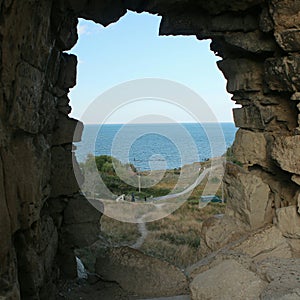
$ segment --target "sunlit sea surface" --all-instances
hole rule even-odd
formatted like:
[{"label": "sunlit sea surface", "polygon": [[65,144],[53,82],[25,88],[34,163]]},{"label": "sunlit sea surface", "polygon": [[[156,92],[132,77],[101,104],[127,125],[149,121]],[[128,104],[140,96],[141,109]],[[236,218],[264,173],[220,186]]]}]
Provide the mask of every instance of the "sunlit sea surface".
[{"label": "sunlit sea surface", "polygon": [[206,160],[210,158],[223,155],[228,147],[232,145],[237,129],[233,123],[207,123],[203,124],[193,123],[185,123],[183,124],[174,123],[170,124],[125,124],[85,125],[82,142],[76,144],[77,148],[76,155],[79,162],[84,162],[88,154],[101,155],[110,155],[116,157],[124,163],[132,163],[141,171],[153,169],[172,169],[182,167],[183,165]]}]

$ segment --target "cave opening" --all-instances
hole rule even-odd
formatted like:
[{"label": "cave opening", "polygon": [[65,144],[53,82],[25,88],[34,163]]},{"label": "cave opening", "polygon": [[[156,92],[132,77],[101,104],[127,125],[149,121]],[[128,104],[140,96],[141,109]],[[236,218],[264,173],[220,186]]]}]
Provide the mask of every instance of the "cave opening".
[{"label": "cave opening", "polygon": [[[299,84],[299,4],[290,0],[274,1],[255,0],[239,1],[141,1],[123,0],[87,1],[65,0],[17,1],[0,1],[0,57],[1,61],[0,76],[0,234],[1,238],[0,259],[0,299],[55,299],[58,277],[77,277],[75,249],[85,249],[99,240],[99,220],[101,213],[90,206],[80,191],[73,168],[80,169],[75,160],[73,142],[80,141],[80,133],[74,138],[74,128],[80,123],[69,117],[70,110],[68,93],[76,83],[76,57],[65,52],[74,46],[78,38],[76,26],[79,17],[107,26],[119,20],[128,10],[156,14],[162,17],[160,35],[194,35],[199,39],[212,39],[212,50],[223,58],[217,62],[227,81],[227,90],[240,107],[234,109],[235,124],[239,129],[230,155],[233,163],[227,164],[224,179],[224,190],[228,200],[224,214],[217,214],[203,223],[200,232],[187,241],[185,234],[170,235],[170,232],[159,232],[161,250],[165,242],[174,241],[180,246],[189,245],[196,249],[199,245],[208,256],[184,273],[139,252],[123,248],[109,248],[105,255],[99,254],[96,261],[91,261],[97,274],[109,282],[116,281],[119,289],[148,298],[181,295],[187,292],[195,299],[219,298],[225,295],[230,299],[248,296],[254,299],[273,299],[299,295],[299,277],[294,267],[299,265],[300,148]],[[151,268],[142,273],[135,262],[146,261]],[[134,240],[137,236],[130,226],[124,229]],[[129,264],[135,279],[127,281]],[[159,227],[153,221],[148,229],[152,233]],[[145,233],[143,222],[139,222],[139,230]],[[186,248],[176,247],[179,253],[185,253]],[[99,290],[107,288],[100,283]],[[123,258],[135,257],[131,261]],[[177,233],[177,228],[169,228]],[[249,281],[257,284],[249,286]]]},{"label": "cave opening", "polygon": [[[135,202],[143,201],[153,202],[160,197],[183,191],[183,187],[176,184],[180,176],[184,164],[192,164],[202,171],[210,167],[212,155],[222,156],[233,141],[236,130],[233,123],[231,110],[234,106],[225,89],[225,79],[217,68],[217,58],[209,49],[210,41],[198,41],[195,36],[157,37],[160,18],[146,13],[140,14],[129,12],[120,20],[107,28],[103,28],[96,24],[80,19],[78,27],[79,41],[69,52],[78,56],[77,85],[69,92],[73,111],[71,116],[80,119],[90,100],[105,89],[124,81],[153,77],[182,82],[196,90],[207,100],[215,117],[211,119],[208,114],[201,114],[196,119],[188,113],[189,107],[181,109],[171,104],[145,96],[140,102],[128,103],[120,109],[111,106],[112,113],[104,121],[99,115],[99,131],[103,131],[96,143],[100,150],[95,148],[91,132],[96,130],[95,125],[97,119],[87,120],[83,134],[83,142],[77,144],[77,155],[84,173],[84,165],[91,163],[86,161],[88,154],[113,156],[112,144],[118,133],[126,123],[140,127],[134,134],[131,126],[121,134],[126,136],[125,141],[119,141],[118,148],[124,148],[127,139],[132,139],[130,147],[136,148],[130,153],[114,151],[116,159],[131,165],[137,175],[130,183],[127,178],[133,175],[128,173],[120,179],[113,169],[114,165],[109,167],[110,159],[102,157],[103,162],[97,167],[109,190],[113,190],[113,195],[107,193],[102,196],[118,200],[122,194],[130,202],[134,193]],[[161,222],[157,222],[150,228],[161,227],[155,232],[151,232],[148,239],[147,225],[138,218],[131,219],[110,214],[102,218],[102,233],[115,246],[127,244],[140,249],[144,243],[146,254],[152,249],[152,254],[171,262],[182,268],[197,261],[201,255],[198,250],[201,222],[213,214],[224,212],[224,205],[213,204],[204,210],[200,217],[194,212],[199,206],[200,197],[204,191],[218,199],[224,199],[221,184],[223,172],[221,167],[218,172],[205,179],[206,184],[199,182],[188,195],[188,202],[181,211],[166,221],[166,229]],[[193,156],[192,146],[187,145],[179,156],[190,155],[189,160],[179,159],[175,161],[174,156],[178,155],[166,141],[152,135],[154,134],[169,139],[170,122],[181,124],[170,129],[179,135],[182,124],[193,139],[197,139],[198,154]],[[82,189],[88,198],[101,198],[100,186],[93,189],[94,177]],[[213,153],[210,143],[219,143],[208,139],[218,139],[220,132],[214,128],[214,122],[222,123],[221,129],[226,145],[218,144],[218,153]],[[206,110],[196,98],[193,105],[194,110]],[[185,190],[194,184],[194,180],[181,181]],[[144,224],[142,233],[137,224],[124,224],[117,220]],[[215,136],[207,136],[207,131],[216,131]],[[131,233],[127,237],[123,232],[127,230]],[[157,147],[146,153],[156,143]],[[211,186],[205,190],[208,180]],[[190,225],[188,220],[192,220],[194,228]],[[153,177],[149,176],[154,166]],[[169,213],[159,217],[168,217]],[[154,163],[149,167],[149,160]],[[150,133],[152,139],[146,138]],[[151,221],[158,219],[152,216]],[[184,135],[178,139],[186,139]],[[187,172],[192,172],[192,166]],[[185,250],[187,255],[181,255]],[[157,126],[168,127],[162,129]],[[168,253],[166,258],[163,252]],[[164,120],[161,116],[169,118]],[[164,152],[159,151],[165,147]]]},{"label": "cave opening", "polygon": [[[170,120],[162,120],[162,123],[174,122],[181,123],[201,123],[211,122],[228,123],[233,122],[232,115],[233,102],[228,100],[229,96],[225,89],[225,79],[217,68],[216,62],[218,58],[208,49],[210,41],[200,42],[193,36],[157,36],[158,29],[161,18],[147,13],[137,14],[129,11],[122,19],[107,28],[102,28],[98,25],[81,19],[79,23],[78,28],[80,38],[76,45],[69,53],[75,53],[79,59],[78,64],[77,85],[70,92],[71,105],[73,106],[71,116],[80,119],[83,115],[89,104],[96,96],[105,90],[123,81],[141,78],[161,78],[185,83],[189,89],[193,89],[205,99],[210,107],[212,112],[215,116],[211,118],[200,102],[195,101],[193,110],[204,110],[197,121],[191,112],[162,101],[155,99],[150,100],[146,95],[144,101],[127,104],[120,109],[116,109],[112,104],[111,113],[104,122],[108,124],[143,123],[159,123],[159,118],[155,118],[155,114],[166,116]],[[81,163],[86,158],[88,153],[93,153],[98,150],[86,147],[82,143],[78,145],[77,157]],[[232,145],[235,130],[233,126],[228,125],[228,129],[224,124],[226,148]],[[188,162],[192,163],[202,161],[212,156],[212,151],[205,149],[204,154],[199,154],[197,158]],[[121,159],[121,161],[136,164],[144,159],[137,157],[137,153],[132,152],[129,159]],[[101,149],[97,155],[112,155],[108,145],[106,149]],[[168,166],[174,169],[183,167],[179,161]],[[97,123],[97,119],[87,119],[88,125]],[[153,115],[144,120],[136,120],[144,115]],[[217,155],[221,155],[227,150],[222,148],[220,142],[220,150]],[[106,74],[105,78],[99,77],[99,70]],[[135,167],[145,170],[145,165]],[[89,134],[83,132],[83,139]],[[204,139],[200,138],[203,146]]]}]

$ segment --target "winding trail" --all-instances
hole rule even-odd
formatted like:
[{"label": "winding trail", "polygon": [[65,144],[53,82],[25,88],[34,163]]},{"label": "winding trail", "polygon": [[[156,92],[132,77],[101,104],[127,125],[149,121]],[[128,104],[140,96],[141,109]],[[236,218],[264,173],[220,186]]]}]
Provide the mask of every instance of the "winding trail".
[{"label": "winding trail", "polygon": [[153,198],[152,201],[157,201],[170,199],[178,197],[190,192],[201,183],[201,182],[206,176],[208,174],[213,170],[217,168],[217,166],[215,166],[208,168],[203,170],[203,171],[198,177],[195,181],[194,183],[184,190],[178,193],[174,194],[169,194],[164,196]]},{"label": "winding trail", "polygon": [[138,229],[141,236],[138,238],[135,244],[131,246],[131,247],[135,249],[139,249],[142,245],[147,237],[149,232],[147,228],[146,224],[143,220],[146,215],[144,215],[139,219],[138,220]]},{"label": "winding trail", "polygon": [[[157,197],[152,199],[151,202],[153,202],[175,198],[183,195],[191,191],[197,186],[201,183],[201,182],[206,176],[209,173],[214,169],[217,167],[215,166],[204,170],[203,171],[198,177],[195,182],[186,189],[181,192],[174,194],[170,194],[165,196]],[[140,233],[140,237],[137,240],[134,245],[130,246],[135,249],[139,249],[143,244],[147,237],[149,232],[147,228],[146,223],[144,220],[146,218],[147,214],[145,214],[137,220],[139,233]],[[160,208],[164,206],[164,203],[154,203],[156,207]]]}]

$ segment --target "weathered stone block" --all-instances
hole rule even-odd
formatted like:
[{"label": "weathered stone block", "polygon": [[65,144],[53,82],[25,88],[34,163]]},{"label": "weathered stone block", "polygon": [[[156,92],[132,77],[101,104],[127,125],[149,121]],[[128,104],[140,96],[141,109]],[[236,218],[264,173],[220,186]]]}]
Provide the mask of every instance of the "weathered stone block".
[{"label": "weathered stone block", "polygon": [[233,31],[231,32],[241,31],[245,33],[246,36],[246,32],[255,31],[258,27],[258,22],[257,17],[252,15],[248,14],[244,16],[239,16],[235,14],[227,13],[225,13],[220,15],[214,16],[210,19],[211,21],[210,30],[214,32],[224,32]]},{"label": "weathered stone block", "polygon": [[298,29],[291,29],[283,31],[277,32],[276,31],[275,35],[277,43],[281,46],[282,49],[288,52],[292,52],[299,51],[300,49],[300,30]]},{"label": "weathered stone block", "polygon": [[250,106],[246,106],[241,108],[237,108],[233,109],[233,113],[235,124],[238,127],[246,129],[264,129],[264,123],[260,111],[256,106],[252,105]]},{"label": "weathered stone block", "polygon": [[209,31],[208,27],[209,25],[207,15],[196,13],[190,16],[185,14],[177,15],[165,15],[162,19],[160,25],[159,31],[159,35],[194,35],[198,33],[198,39],[201,31],[201,38],[205,37]]},{"label": "weathered stone block", "polygon": [[93,206],[83,195],[77,194],[70,198],[66,207],[64,211],[64,223],[61,230],[63,235],[64,243],[72,248],[80,248],[88,246],[94,243],[99,239],[100,229],[100,220],[102,213]]},{"label": "weathered stone block", "polygon": [[272,149],[272,154],[271,152],[272,157],[278,164],[283,170],[296,174],[300,175],[300,135],[294,136],[276,136],[275,139],[274,145]]},{"label": "weathered stone block", "polygon": [[288,29],[294,29],[299,28],[300,20],[299,12],[300,8],[300,5],[298,1],[280,0],[276,0],[278,1],[272,1],[271,6],[271,10],[273,21],[275,25],[275,36],[279,33],[283,32]]},{"label": "weathered stone block", "polygon": [[71,54],[64,53],[61,57],[60,69],[59,74],[57,85],[60,88],[64,90],[68,90],[76,85],[77,65],[77,58],[76,56]]},{"label": "weathered stone block", "polygon": [[69,117],[61,113],[60,113],[55,127],[56,127],[52,137],[52,145],[58,145],[69,144],[75,142],[80,142],[81,140],[82,133],[83,129],[83,123],[79,121]]},{"label": "weathered stone block", "polygon": [[44,75],[41,71],[27,63],[23,62],[17,66],[17,74],[16,87],[10,116],[9,121],[12,126],[30,133],[34,134],[38,133],[40,125],[40,117],[39,113],[41,100],[42,100],[44,80]]},{"label": "weathered stone block", "polygon": [[60,25],[60,28],[57,37],[56,43],[59,49],[63,51],[70,50],[76,43],[78,39],[77,27],[78,21],[77,17],[75,15],[68,13],[63,19]]},{"label": "weathered stone block", "polygon": [[193,300],[226,299],[238,300],[243,299],[255,300],[260,298],[260,294],[266,286],[268,284],[261,280],[254,272],[250,271],[234,260],[226,260],[213,268],[197,276],[190,285]]},{"label": "weathered stone block", "polygon": [[61,57],[62,53],[56,48],[54,47],[51,51],[49,55],[48,62],[45,74],[46,79],[47,77],[48,90],[53,92],[53,88],[54,86],[57,82],[59,74],[60,69],[60,65]]},{"label": "weathered stone block", "polygon": [[215,251],[226,245],[231,242],[238,239],[242,236],[247,232],[247,227],[241,222],[237,219],[224,215],[222,216],[215,216],[208,219],[204,221],[201,232],[201,236],[206,245],[211,251]]},{"label": "weathered stone block", "polygon": [[261,294],[260,299],[265,300],[299,299],[300,293],[299,284],[300,286],[300,259],[270,258],[263,261],[258,265],[260,276],[264,277],[270,282]]},{"label": "weathered stone block", "polygon": [[125,7],[123,6],[123,2],[120,0],[106,0],[101,2],[97,1],[89,1],[88,3],[80,13],[80,17],[90,20],[93,20],[94,22],[102,24],[103,26],[107,26],[112,23],[118,21],[127,11]]},{"label": "weathered stone block", "polygon": [[252,234],[244,241],[237,246],[231,249],[239,253],[243,253],[250,256],[252,258],[257,262],[270,257],[287,258],[292,258],[292,253],[290,247],[286,238],[284,238],[280,230],[273,225],[271,227],[267,227]]},{"label": "weathered stone block", "polygon": [[69,244],[73,249],[73,247],[77,248],[81,248],[89,246],[94,243],[99,239],[100,229],[100,218],[98,224],[94,223],[85,223],[75,224],[63,225],[61,231],[62,237],[65,243]]},{"label": "weathered stone block", "polygon": [[300,57],[297,55],[290,55],[285,57],[279,58],[270,58],[265,61],[265,80],[270,90],[275,91],[286,91],[295,92],[300,90]]},{"label": "weathered stone block", "polygon": [[32,248],[30,244],[27,243],[25,235],[21,232],[17,232],[19,233],[15,236],[15,242],[17,254],[18,262],[18,274],[22,296],[25,298],[34,298],[38,296],[39,290],[43,284],[45,277],[45,272],[41,257],[39,257],[34,248]]},{"label": "weathered stone block", "polygon": [[96,271],[100,276],[106,280],[114,280],[125,290],[141,297],[150,297],[173,296],[184,294],[187,292],[188,286],[186,278],[180,270],[174,266],[168,263],[153,257],[148,256],[137,250],[127,247],[122,247],[118,248],[110,248],[105,254],[97,256]]},{"label": "weathered stone block", "polygon": [[246,59],[227,59],[222,61],[217,62],[218,67],[223,73],[228,82],[227,85],[227,90],[230,94],[238,91],[242,91],[251,92],[260,91],[262,88],[263,65],[257,62]]},{"label": "weathered stone block", "polygon": [[102,213],[97,210],[85,197],[81,195],[76,195],[78,196],[73,197],[69,200],[66,208],[64,211],[64,223],[67,224],[71,224],[90,223],[88,222],[99,224]]},{"label": "weathered stone block", "polygon": [[264,167],[268,166],[267,146],[267,142],[264,133],[258,132],[254,132],[246,130],[240,129],[236,135],[235,141],[233,145],[233,152],[236,159],[243,164],[252,166],[256,164],[256,165],[260,165]]},{"label": "weathered stone block", "polygon": [[281,1],[273,1],[271,5],[272,9],[272,15],[275,25],[275,30],[274,35],[278,44],[280,45],[282,49],[288,52],[295,52],[300,50],[300,46],[299,39],[300,35],[299,30],[300,21],[299,12],[300,7],[298,1],[293,1],[283,0]]},{"label": "weathered stone block", "polygon": [[235,217],[252,229],[256,229],[261,227],[268,223],[271,223],[273,218],[271,205],[269,197],[270,189],[268,185],[259,177],[243,170],[239,167],[232,164],[227,164],[226,173],[224,179],[227,198],[227,203],[226,214],[229,216]]},{"label": "weathered stone block", "polygon": [[[242,31],[240,38],[244,38],[244,45],[246,41],[245,32],[256,30],[258,26],[257,18],[251,15],[242,16],[238,16],[235,14],[226,13],[218,16],[210,16],[201,10],[195,10],[192,14],[183,12],[179,15],[178,13],[173,14],[167,14],[163,16],[160,26],[160,35],[196,35],[198,39],[203,39],[216,36],[230,32]],[[236,44],[239,33],[230,33],[226,35],[230,39],[231,34],[237,38],[232,37]]]},{"label": "weathered stone block", "polygon": [[291,179],[293,179],[291,180],[300,186],[300,175],[292,175]]},{"label": "weathered stone block", "polygon": [[81,185],[83,181],[83,178],[74,154],[71,151],[67,150],[60,146],[56,146],[52,148],[52,161],[51,184],[52,189],[51,192],[51,197],[56,198],[54,197],[70,195],[77,193],[80,189],[79,185]]},{"label": "weathered stone block", "polygon": [[40,211],[43,205],[43,200],[49,196],[47,188],[50,178],[50,149],[44,137],[41,135],[36,137],[18,136],[12,140],[10,149],[6,151],[2,150],[2,156],[4,168],[5,180],[5,188],[7,201],[9,208],[13,230],[20,228],[26,229],[34,222],[40,218]]},{"label": "weathered stone block", "polygon": [[278,227],[281,231],[284,236],[289,238],[293,238],[300,239],[300,215],[298,214],[297,207],[295,206],[290,206],[282,208],[276,210],[277,222]]},{"label": "weathered stone block", "polygon": [[45,134],[52,133],[54,128],[55,123],[58,116],[58,113],[56,108],[57,102],[57,98],[55,97],[50,93],[46,91],[44,91],[41,101],[40,105],[39,114],[39,132],[41,132]]},{"label": "weathered stone block", "polygon": [[266,52],[274,52],[278,46],[277,46],[275,40],[270,37],[266,35],[264,35],[259,31],[254,31],[252,32],[247,32],[249,33],[241,32],[240,32],[225,34],[225,41],[229,44],[236,47],[240,48],[245,51],[258,54]]},{"label": "weathered stone block", "polygon": [[274,24],[270,13],[268,7],[264,7],[261,13],[259,22],[259,26],[262,31],[266,33],[271,32],[274,28]]},{"label": "weathered stone block", "polygon": [[68,97],[65,97],[58,99],[58,111],[65,115],[69,115],[72,110],[71,106],[69,104],[70,101]]}]

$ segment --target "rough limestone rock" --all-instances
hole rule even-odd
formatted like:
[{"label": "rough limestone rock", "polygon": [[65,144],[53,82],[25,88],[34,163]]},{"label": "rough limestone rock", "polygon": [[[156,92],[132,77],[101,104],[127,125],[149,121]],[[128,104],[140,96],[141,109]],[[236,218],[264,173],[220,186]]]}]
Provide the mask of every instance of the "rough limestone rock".
[{"label": "rough limestone rock", "polygon": [[258,266],[259,271],[260,275],[266,278],[266,280],[270,282],[264,290],[261,295],[260,299],[267,300],[279,299],[292,300],[300,299],[300,259],[278,259],[270,258],[261,262]]},{"label": "rough limestone rock", "polygon": [[82,248],[92,244],[97,241],[100,231],[100,220],[102,213],[93,207],[85,197],[80,195],[78,195],[70,199],[64,211],[64,224],[62,227],[62,233],[64,237],[65,242],[78,248]]},{"label": "rough limestone rock", "polygon": [[[256,266],[252,258],[245,254],[231,250],[231,246],[225,247],[206,256],[202,259],[194,264],[188,267],[185,272],[190,282],[191,282],[200,274],[214,268],[223,262],[227,260],[234,260],[240,264],[245,268],[252,271],[256,271]],[[236,243],[232,243],[233,245]]]},{"label": "rough limestone rock", "polygon": [[226,215],[237,218],[251,229],[255,229],[262,227],[266,224],[271,222],[273,218],[271,204],[269,198],[270,190],[269,186],[258,176],[245,171],[236,165],[228,164],[224,180],[226,184],[227,204],[226,211]]},{"label": "rough limestone rock", "polygon": [[233,151],[235,156],[238,161],[245,165],[251,166],[260,164],[263,166],[267,166],[267,142],[265,137],[263,133],[255,133],[251,131],[239,129],[237,133],[233,147]]},{"label": "rough limestone rock", "polygon": [[[0,299],[54,299],[54,283],[63,269],[76,272],[74,246],[64,233],[64,226],[76,233],[78,241],[72,240],[79,246],[86,231],[84,224],[66,224],[64,218],[78,220],[69,205],[78,195],[82,179],[73,151],[72,141],[79,140],[79,136],[74,138],[73,133],[76,121],[67,117],[71,110],[68,101],[68,92],[76,83],[77,57],[67,52],[76,43],[78,18],[82,17],[106,26],[120,19],[128,10],[153,13],[162,17],[159,34],[164,35],[193,35],[199,39],[212,39],[211,48],[221,59],[218,63],[227,80],[227,90],[241,107],[234,110],[234,118],[237,126],[243,128],[239,132],[234,146],[237,158],[244,167],[227,167],[225,179],[225,187],[228,203],[225,219],[233,219],[224,227],[231,237],[233,223],[241,222],[251,231],[273,222],[276,210],[289,206],[299,205],[299,182],[300,84],[300,23],[300,2],[289,0],[234,0],[230,1],[160,0],[149,1],[133,0],[46,0],[34,1],[0,0],[0,203]],[[295,210],[287,208],[277,212],[278,225],[288,240],[294,252],[298,253],[298,220]],[[206,229],[209,252],[230,240],[213,226]],[[260,237],[253,237],[253,242],[265,241],[267,253],[272,245],[267,236],[277,235],[272,231],[265,230]],[[296,297],[298,290],[291,289],[282,297]],[[45,249],[45,241],[41,232],[45,232],[49,244]],[[248,249],[249,253],[258,253],[254,246]],[[219,224],[217,219],[211,219],[213,225]],[[271,288],[266,297],[272,298]],[[213,240],[220,237],[220,243]],[[59,251],[59,258],[54,258]]]},{"label": "rough limestone rock", "polygon": [[204,221],[201,232],[201,236],[206,246],[212,251],[219,249],[229,243],[242,237],[247,231],[246,225],[241,222],[237,219],[224,215],[218,215],[208,219]]},{"label": "rough limestone rock", "polygon": [[59,117],[56,124],[56,128],[53,134],[52,140],[54,141],[52,143],[54,146],[59,145],[69,144],[71,143],[80,142],[81,140],[82,133],[83,129],[83,124],[80,122],[72,118],[70,118],[63,114],[59,114]]},{"label": "rough limestone rock", "polygon": [[300,57],[296,54],[291,54],[285,57],[277,58],[270,58],[265,61],[265,79],[268,85],[268,88],[273,91],[283,91],[296,92],[299,90],[300,84],[299,69],[300,71]]},{"label": "rough limestone rock", "polygon": [[57,86],[63,90],[67,90],[75,86],[76,84],[77,63],[77,58],[75,55],[63,53],[61,57],[61,62],[59,74],[58,79]]},{"label": "rough limestone rock", "polygon": [[297,210],[297,206],[289,206],[287,207],[281,208],[276,210],[276,214],[278,222],[278,227],[281,231],[284,236],[290,238],[300,239],[300,216]]},{"label": "rough limestone rock", "polygon": [[293,182],[294,182],[300,186],[300,175],[293,175],[291,178]]},{"label": "rough limestone rock", "polygon": [[190,285],[193,300],[207,300],[211,299],[238,300],[242,299],[257,300],[267,284],[253,272],[248,270],[234,260],[226,260],[215,267],[197,276]]},{"label": "rough limestone rock", "polygon": [[225,77],[228,81],[227,87],[227,91],[230,93],[241,91],[251,92],[260,91],[262,87],[262,79],[263,71],[262,66],[258,63],[254,61],[247,59],[226,59],[228,60],[219,61],[218,66],[223,73]]},{"label": "rough limestone rock", "polygon": [[251,129],[255,129],[260,130],[258,129],[263,129],[265,125],[264,122],[262,115],[258,107],[254,106],[245,106],[247,107],[237,108],[233,109],[233,114],[235,123],[238,127],[243,128]]},{"label": "rough limestone rock", "polygon": [[51,181],[51,197],[54,198],[54,197],[70,195],[77,193],[81,187],[79,185],[83,182],[83,178],[75,157],[74,153],[70,151],[67,146],[54,146],[51,153],[53,158],[52,160]]},{"label": "rough limestone rock", "polygon": [[274,225],[270,225],[251,233],[246,233],[237,240],[227,244],[221,248],[220,247],[215,251],[211,253],[193,265],[187,268],[186,273],[189,279],[192,280],[201,273],[211,269],[218,265],[225,260],[235,260],[246,268],[255,272],[256,272],[256,264],[268,258],[290,258],[294,257],[298,250],[296,242],[292,245],[291,241],[299,241],[285,238],[279,229]]},{"label": "rough limestone rock", "polygon": [[285,0],[283,1],[275,1],[272,5],[273,19],[275,26],[275,31],[274,35],[276,40],[283,50],[288,51],[292,51],[292,52],[300,50],[299,39],[299,30],[295,28],[294,24],[299,22],[299,13],[298,15],[299,7],[299,2],[290,2]]},{"label": "rough limestone rock", "polygon": [[96,273],[106,280],[115,281],[125,290],[141,297],[157,297],[181,295],[185,295],[187,292],[188,286],[186,278],[179,269],[168,263],[146,255],[135,249],[127,247],[121,247],[119,248],[112,248],[105,254],[97,257],[96,268]]},{"label": "rough limestone rock", "polygon": [[284,137],[280,136],[276,137],[275,143],[272,152],[272,156],[275,161],[279,164],[282,169],[288,171],[288,172],[300,175],[300,137],[299,135],[297,136],[292,136]]},{"label": "rough limestone rock", "polygon": [[251,257],[256,262],[270,257],[287,258],[292,258],[292,252],[288,240],[284,238],[280,230],[274,226],[269,226],[254,233],[253,233],[238,245],[231,248],[234,251],[245,254]]}]

